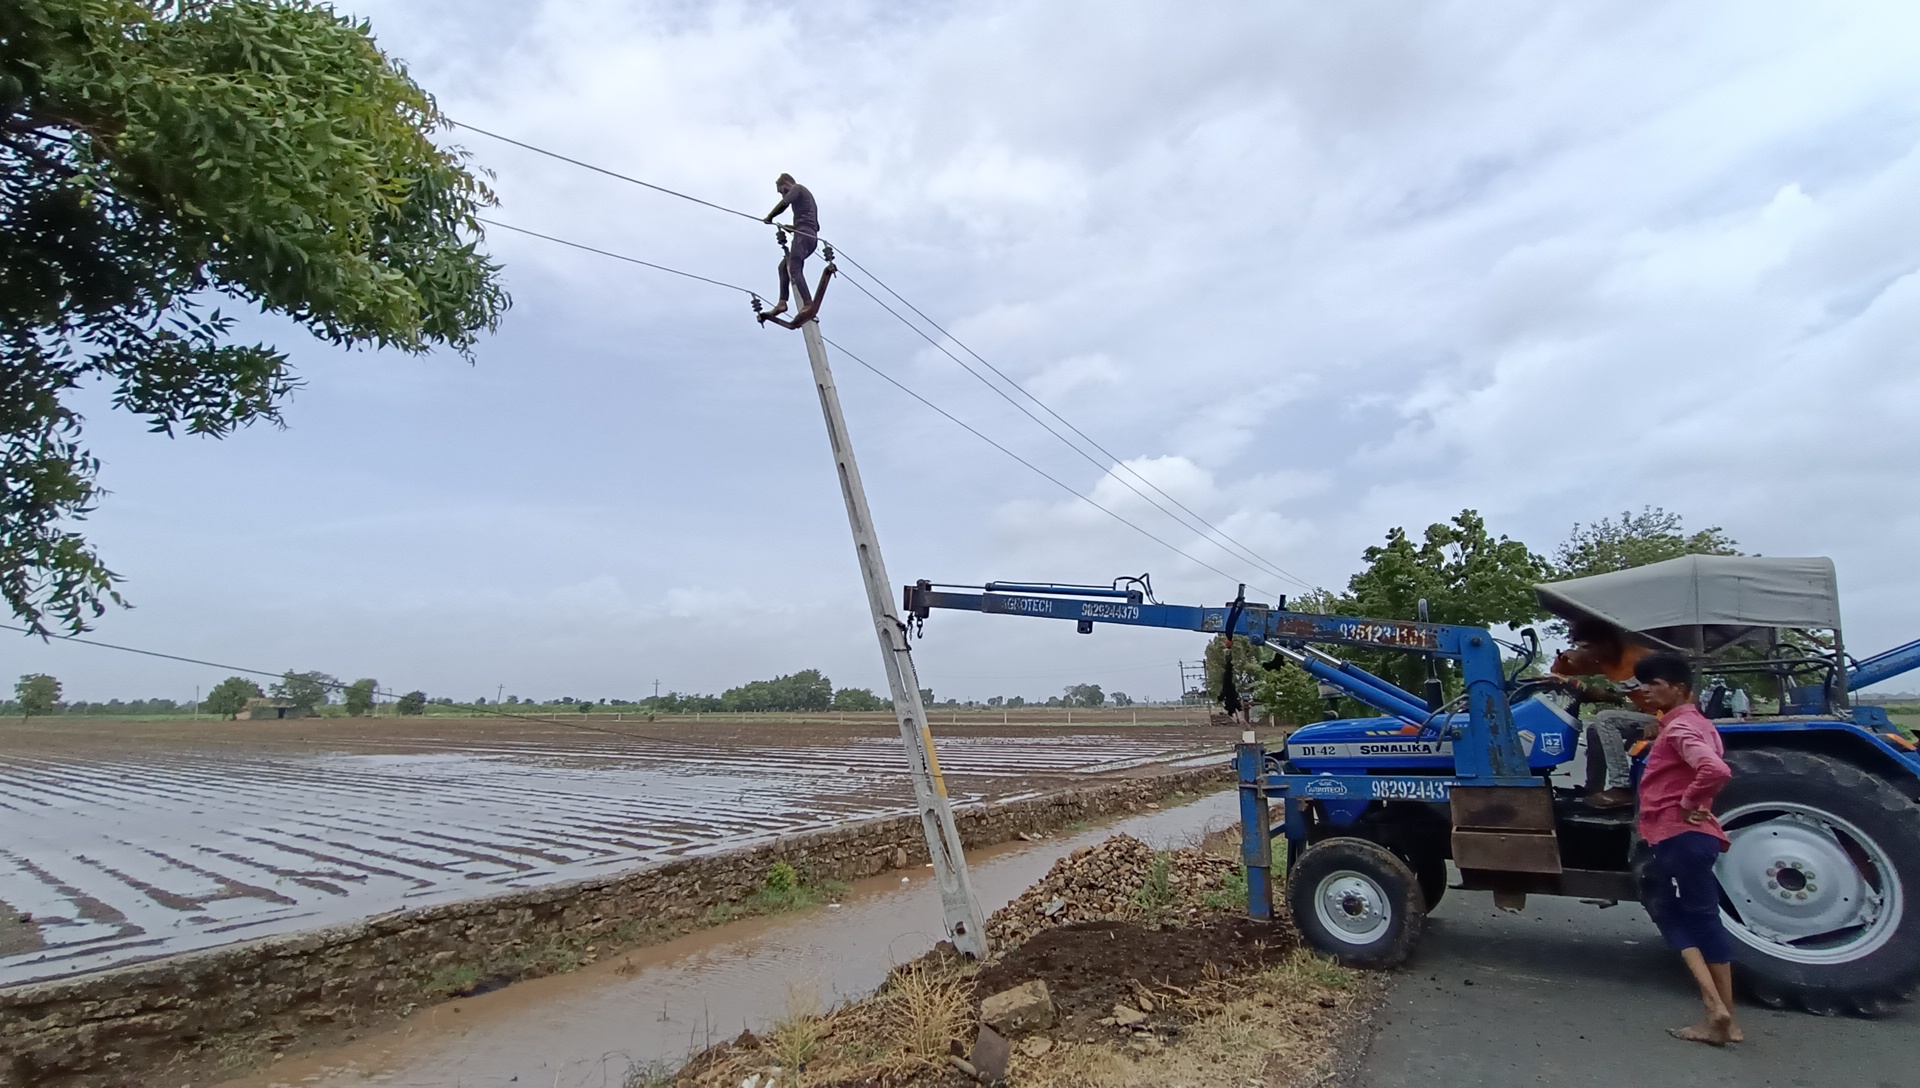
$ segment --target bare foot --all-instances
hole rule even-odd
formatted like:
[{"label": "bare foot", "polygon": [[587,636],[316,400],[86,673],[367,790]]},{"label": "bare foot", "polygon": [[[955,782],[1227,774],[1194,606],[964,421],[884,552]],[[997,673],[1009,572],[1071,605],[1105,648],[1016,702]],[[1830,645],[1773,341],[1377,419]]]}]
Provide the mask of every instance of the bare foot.
[{"label": "bare foot", "polygon": [[1727,1041],[1733,1043],[1743,1043],[1745,1039],[1744,1033],[1737,1023],[1730,1020],[1727,1030]]},{"label": "bare foot", "polygon": [[1679,1040],[1698,1042],[1717,1047],[1724,1047],[1730,1040],[1730,1023],[1713,1018],[1684,1028],[1667,1029],[1670,1035]]}]

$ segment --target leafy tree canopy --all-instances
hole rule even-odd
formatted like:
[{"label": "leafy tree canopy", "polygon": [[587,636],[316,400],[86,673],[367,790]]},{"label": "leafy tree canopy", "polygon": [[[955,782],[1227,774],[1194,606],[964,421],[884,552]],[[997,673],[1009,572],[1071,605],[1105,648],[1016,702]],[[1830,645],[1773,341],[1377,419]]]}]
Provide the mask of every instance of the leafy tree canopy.
[{"label": "leafy tree canopy", "polygon": [[1417,620],[1419,599],[1427,599],[1432,622],[1479,626],[1527,624],[1543,616],[1532,588],[1550,577],[1550,565],[1520,542],[1492,535],[1478,512],[1468,508],[1447,522],[1430,525],[1416,546],[1402,527],[1389,530],[1385,544],[1367,548],[1362,557],[1366,568],[1351,578],[1340,612],[1388,619]]},{"label": "leafy tree canopy", "polygon": [[292,705],[309,711],[328,702],[331,693],[342,686],[336,678],[322,672],[298,672],[288,671],[272,688],[273,696]]},{"label": "leafy tree canopy", "polygon": [[1617,521],[1607,517],[1586,525],[1575,523],[1567,539],[1556,550],[1553,563],[1555,579],[1567,579],[1618,571],[1692,554],[1738,555],[1737,544],[1717,525],[1689,534],[1684,529],[1682,516],[1648,505],[1637,514],[1624,510]]},{"label": "leafy tree canopy", "polygon": [[46,674],[28,674],[20,677],[15,687],[16,703],[21,712],[23,718],[49,714],[54,710],[61,696],[61,683],[55,678]]},{"label": "leafy tree canopy", "polygon": [[883,711],[891,708],[889,701],[878,696],[869,689],[849,688],[838,689],[833,695],[832,708],[836,710],[853,711]]},{"label": "leafy tree canopy", "polygon": [[770,680],[755,681],[723,692],[719,697],[722,709],[730,712],[779,711],[819,711],[829,709],[833,704],[834,690],[830,680],[817,669],[809,669]]},{"label": "leafy tree canopy", "polygon": [[422,691],[415,690],[400,696],[396,701],[395,707],[398,714],[404,716],[416,716],[424,714],[427,703],[427,695]]},{"label": "leafy tree canopy", "polygon": [[245,677],[232,676],[215,685],[207,694],[201,705],[204,710],[211,714],[232,718],[245,708],[248,699],[263,697],[263,691],[257,683]]},{"label": "leafy tree canopy", "polygon": [[281,405],[297,383],[283,351],[233,340],[234,322],[214,306],[223,299],[291,318],[333,345],[391,347],[417,354],[440,344],[465,352],[508,306],[495,265],[478,251],[476,211],[494,200],[457,152],[435,146],[428,134],[445,123],[433,100],[375,44],[369,28],[310,0],[9,0],[0,8],[0,419],[0,593],[13,613],[42,634],[52,626],[78,632],[117,595],[117,579],[72,523],[95,508],[98,462],[82,447],[81,418],[64,399],[86,381],[110,382],[115,406],[144,417],[155,432],[220,436],[260,420],[279,422]]},{"label": "leafy tree canopy", "polygon": [[377,680],[367,678],[358,680],[346,686],[343,693],[343,700],[347,713],[353,717],[367,716],[372,712],[375,694],[378,684]]},{"label": "leafy tree canopy", "polygon": [[1069,685],[1064,689],[1063,698],[1066,705],[1074,707],[1096,708],[1105,705],[1106,697],[1100,684],[1083,684]]}]

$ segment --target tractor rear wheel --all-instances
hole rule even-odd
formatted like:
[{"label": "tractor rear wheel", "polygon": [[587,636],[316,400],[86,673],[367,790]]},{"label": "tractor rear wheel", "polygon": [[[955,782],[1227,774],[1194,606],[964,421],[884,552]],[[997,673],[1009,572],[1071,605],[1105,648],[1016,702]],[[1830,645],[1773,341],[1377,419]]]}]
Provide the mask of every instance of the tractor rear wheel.
[{"label": "tractor rear wheel", "polygon": [[1426,904],[1418,877],[1408,864],[1389,849],[1371,841],[1350,837],[1325,838],[1307,849],[1293,867],[1288,886],[1288,904],[1297,927],[1309,945],[1348,967],[1387,968],[1401,965],[1416,946],[1424,927]]},{"label": "tractor rear wheel", "polygon": [[1733,843],[1715,867],[1722,891],[1722,915],[1733,938],[1736,969],[1756,999],[1772,1007],[1794,1005],[1816,1013],[1880,1014],[1912,996],[1920,978],[1920,806],[1884,780],[1845,760],[1794,750],[1765,748],[1728,751],[1733,777],[1716,802],[1717,813]]}]

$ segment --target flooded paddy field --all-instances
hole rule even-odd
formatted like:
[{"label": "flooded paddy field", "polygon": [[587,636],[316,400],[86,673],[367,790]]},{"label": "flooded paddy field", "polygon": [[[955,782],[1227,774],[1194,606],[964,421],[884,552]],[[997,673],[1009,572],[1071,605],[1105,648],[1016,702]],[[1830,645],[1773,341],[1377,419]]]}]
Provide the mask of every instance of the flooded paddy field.
[{"label": "flooded paddy field", "polygon": [[[385,719],[224,722],[38,721],[0,725],[0,986],[66,976],[256,937],[310,929],[409,907],[625,870],[662,859],[721,850],[797,832],[911,810],[911,793],[895,728],[883,715],[858,720],[692,722]],[[935,724],[941,761],[956,803],[1008,800],[1066,786],[1224,760],[1233,737],[1227,730],[1185,725],[1135,727],[1109,721],[1068,725]]]}]

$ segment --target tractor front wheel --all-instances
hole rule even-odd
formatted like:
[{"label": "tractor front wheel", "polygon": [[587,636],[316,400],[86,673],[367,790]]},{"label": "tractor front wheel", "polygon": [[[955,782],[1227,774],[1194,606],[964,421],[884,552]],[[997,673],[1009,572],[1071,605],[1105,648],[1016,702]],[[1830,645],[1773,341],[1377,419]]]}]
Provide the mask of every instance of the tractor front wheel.
[{"label": "tractor front wheel", "polygon": [[1360,838],[1338,837],[1323,840],[1308,848],[1293,867],[1288,886],[1288,904],[1297,927],[1309,945],[1348,967],[1389,968],[1403,964],[1419,941],[1426,915],[1426,901],[1417,875],[1407,863],[1384,846]]}]

